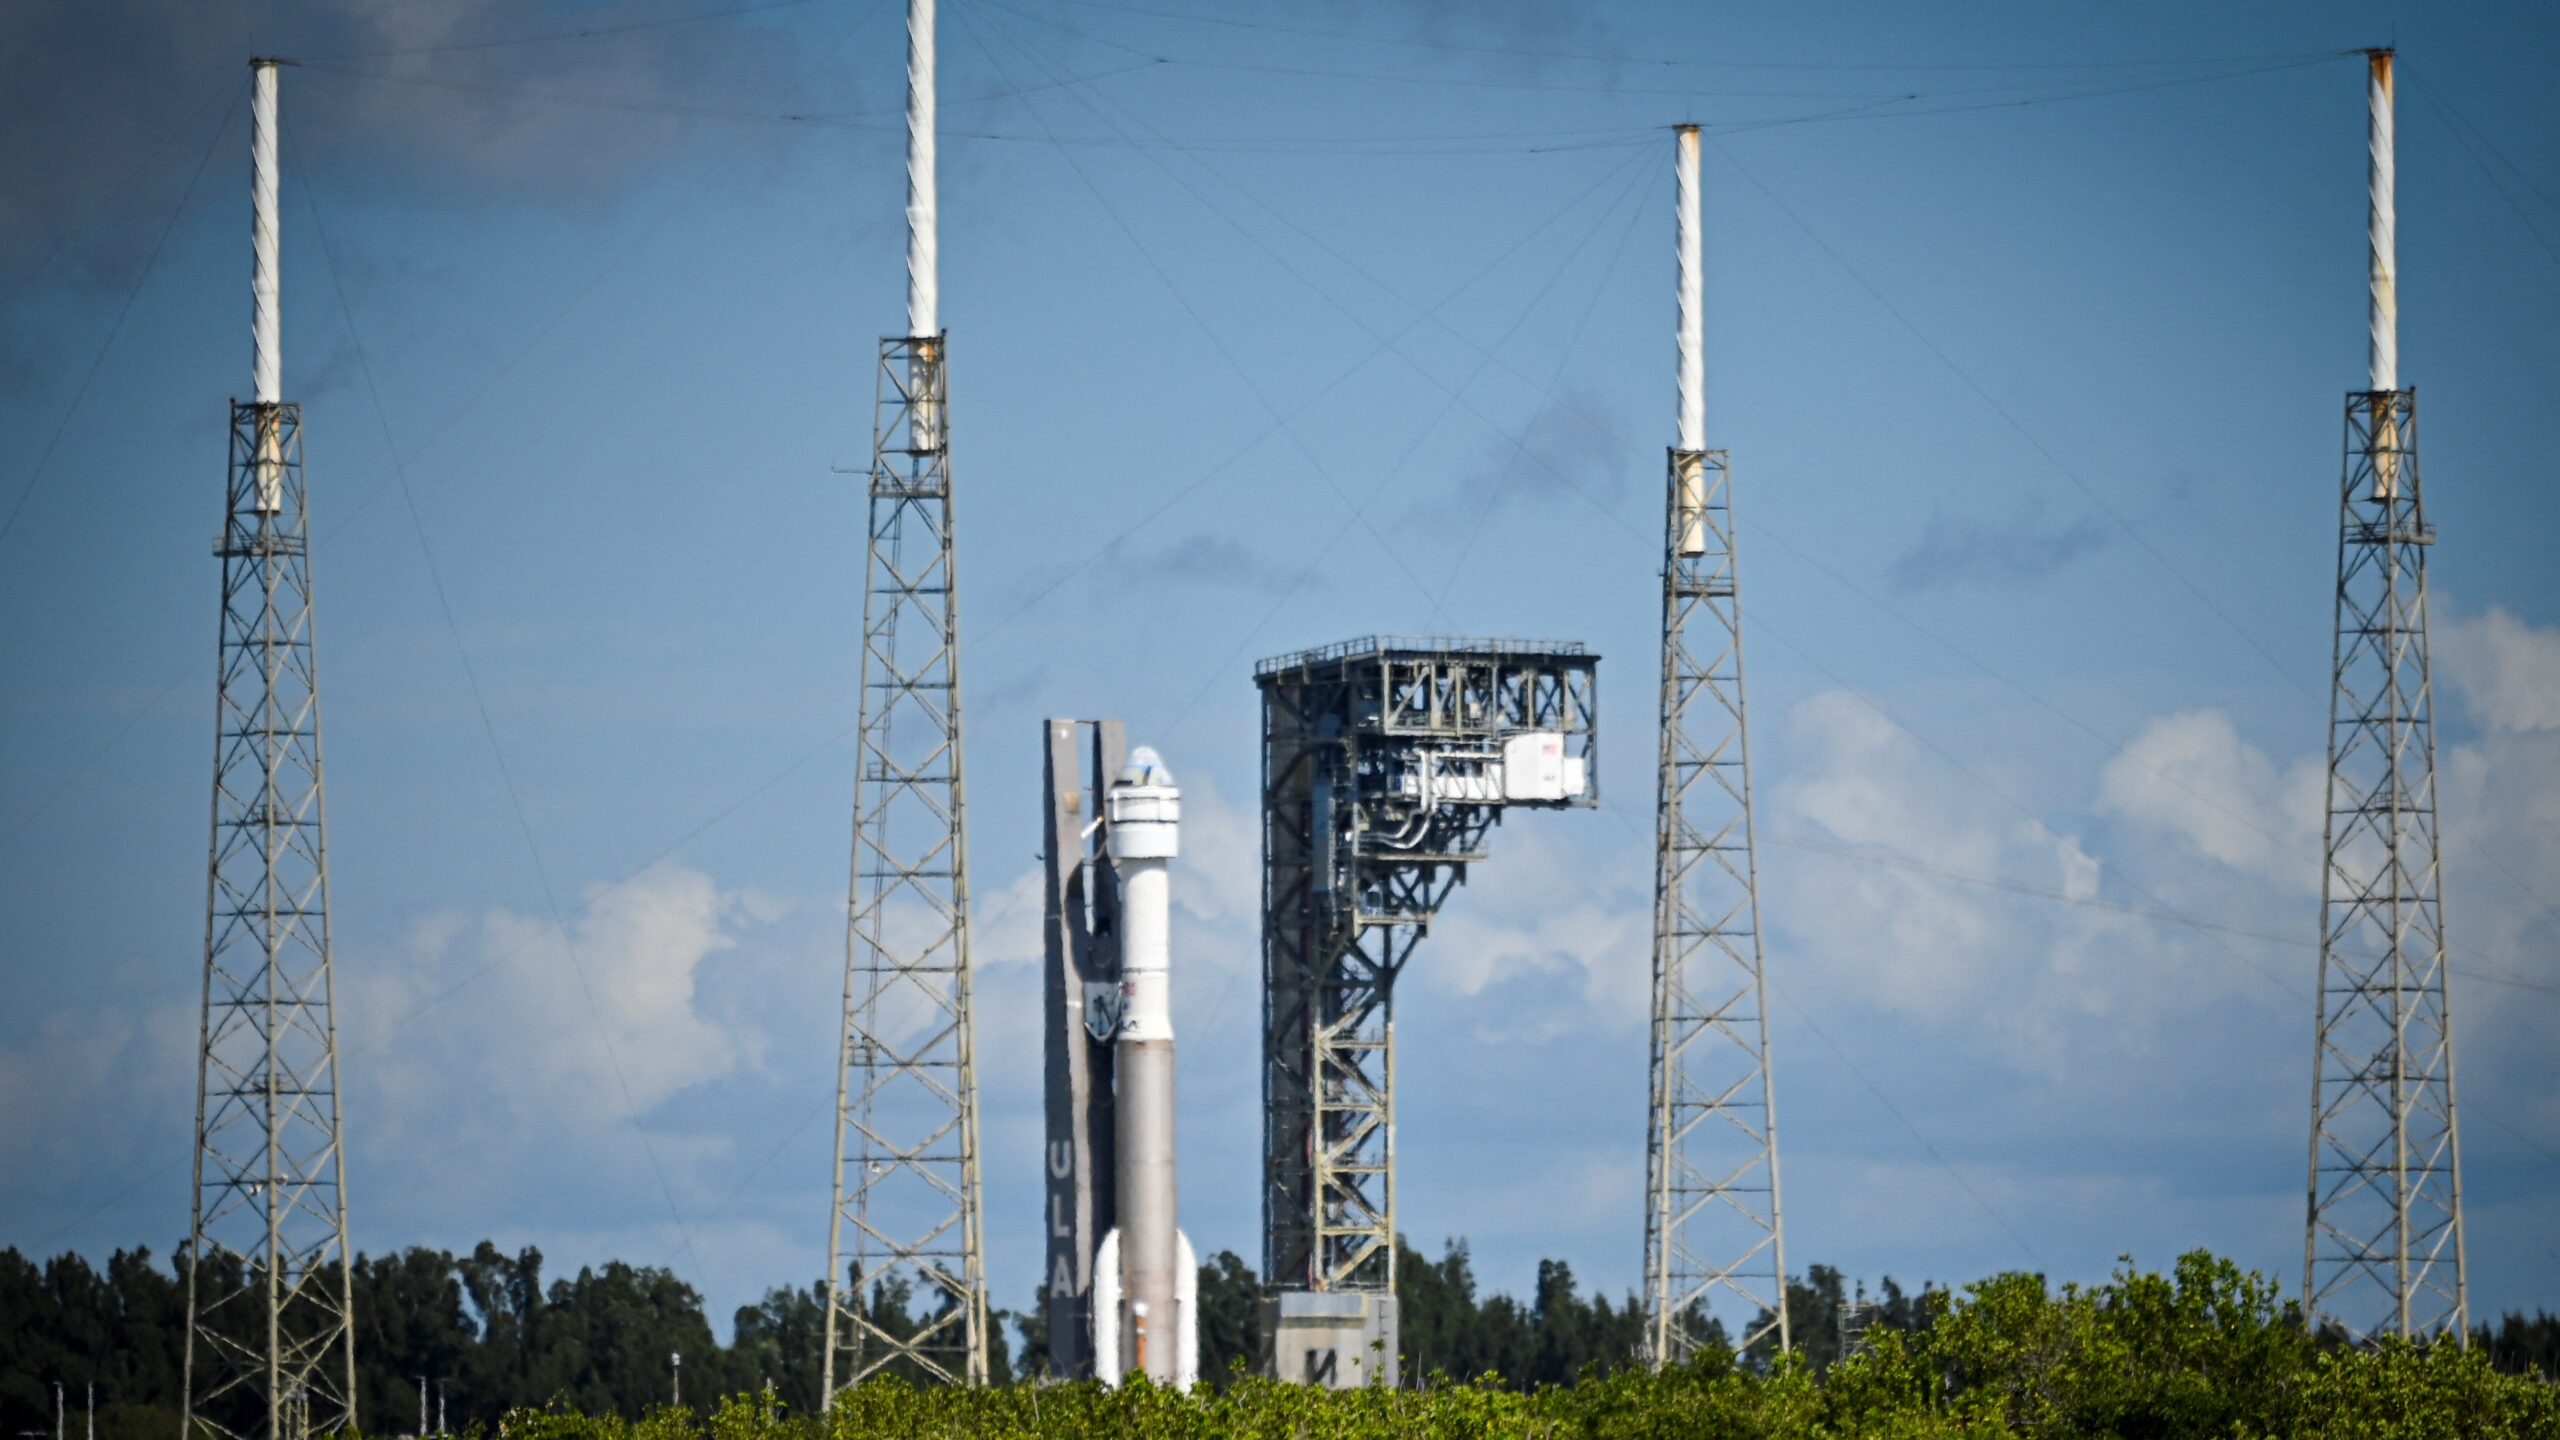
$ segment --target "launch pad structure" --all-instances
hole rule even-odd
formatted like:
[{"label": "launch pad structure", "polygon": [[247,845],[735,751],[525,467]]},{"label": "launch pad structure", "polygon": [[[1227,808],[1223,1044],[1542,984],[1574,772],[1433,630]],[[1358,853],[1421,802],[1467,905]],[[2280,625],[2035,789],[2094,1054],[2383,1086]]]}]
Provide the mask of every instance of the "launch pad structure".
[{"label": "launch pad structure", "polygon": [[1372,636],[1264,660],[1255,669],[1263,700],[1263,1053],[1264,1371],[1282,1379],[1346,1386],[1396,1381],[1393,984],[1507,809],[1597,805],[1597,658],[1579,643]]},{"label": "launch pad structure", "polygon": [[[1398,1382],[1394,987],[1507,811],[1598,805],[1597,657],[1577,642],[1370,636],[1260,661],[1262,705],[1262,1371],[1278,1379],[1345,1387]],[[356,1375],[302,409],[282,388],[277,60],[256,59],[251,79],[253,399],[232,403],[221,563],[217,712],[181,1383],[181,1440],[296,1440],[355,1427]],[[939,319],[934,0],[907,0],[907,324],[876,352],[848,915],[820,1379],[825,1398],[877,1375],[963,1386],[988,1382],[997,1328],[985,1277],[947,335]],[[2468,1297],[2426,591],[2435,533],[2422,499],[2415,390],[2399,374],[2393,53],[2367,52],[2369,377],[2345,395],[2302,1311],[2314,1331],[2355,1341],[2468,1339]],[[1791,1347],[1746,718],[1733,477],[1726,451],[1707,447],[1699,127],[1675,127],[1678,423],[1665,479],[1642,1359],[1666,1366],[1730,1335],[1740,1350]],[[1171,890],[1181,799],[1169,768],[1112,720],[1045,720],[1044,1309],[1053,1376],[1180,1383],[1196,1371],[1197,1267],[1174,1206]]]}]

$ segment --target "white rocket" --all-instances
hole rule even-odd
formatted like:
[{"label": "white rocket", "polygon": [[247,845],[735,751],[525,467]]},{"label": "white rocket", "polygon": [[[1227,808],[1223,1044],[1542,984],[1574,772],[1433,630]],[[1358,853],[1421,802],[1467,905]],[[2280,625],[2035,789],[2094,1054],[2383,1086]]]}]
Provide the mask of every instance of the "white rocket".
[{"label": "white rocket", "polygon": [[1116,1227],[1104,1235],[1096,1254],[1091,1295],[1096,1377],[1111,1385],[1138,1371],[1160,1384],[1188,1387],[1198,1379],[1197,1262],[1191,1243],[1176,1225],[1176,1198],[1173,1035],[1169,1005],[1169,861],[1178,854],[1180,791],[1155,751],[1138,746],[1104,797],[1108,845],[1121,888],[1121,1005],[1114,1038]]}]

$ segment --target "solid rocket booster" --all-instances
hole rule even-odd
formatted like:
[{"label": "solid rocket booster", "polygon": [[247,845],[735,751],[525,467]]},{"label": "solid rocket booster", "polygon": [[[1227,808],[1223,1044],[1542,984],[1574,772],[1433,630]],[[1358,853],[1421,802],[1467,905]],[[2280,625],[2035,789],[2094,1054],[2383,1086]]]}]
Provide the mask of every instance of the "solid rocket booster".
[{"label": "solid rocket booster", "polygon": [[1114,1040],[1116,1224],[1097,1252],[1093,1292],[1096,1374],[1108,1383],[1141,1370],[1156,1383],[1187,1387],[1197,1379],[1196,1260],[1177,1224],[1173,1038],[1169,1002],[1170,922],[1169,862],[1178,854],[1179,789],[1153,749],[1137,747],[1105,795],[1106,835],[1121,889],[1121,1007]]}]

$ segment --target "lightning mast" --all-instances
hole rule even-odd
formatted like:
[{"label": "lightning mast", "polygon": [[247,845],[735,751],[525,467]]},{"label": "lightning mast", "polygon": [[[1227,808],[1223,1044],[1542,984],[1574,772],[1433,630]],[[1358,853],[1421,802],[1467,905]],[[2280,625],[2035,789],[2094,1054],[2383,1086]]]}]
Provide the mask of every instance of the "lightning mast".
[{"label": "lightning mast", "polygon": [[299,405],[282,400],[276,61],[253,60],[253,401],[232,403],[225,528],[213,548],[222,565],[216,734],[191,1225],[184,1264],[188,1301],[182,1433],[186,1440],[292,1440],[355,1426],[353,1340],[330,939],[319,711]]},{"label": "lightning mast", "polygon": [[877,367],[845,999],[830,1229],[823,1394],[890,1368],[915,1380],[982,1385],[988,1376],[988,1315],[981,1251],[982,1200],[974,1062],[952,495],[948,473],[945,344],[938,317],[933,0],[908,0],[907,335],[881,340]]},{"label": "lightning mast", "polygon": [[1739,1302],[1741,1347],[1773,1335],[1780,1349],[1789,1347],[1773,1085],[1770,1073],[1742,672],[1742,641],[1730,475],[1725,451],[1705,449],[1698,128],[1682,125],[1676,135],[1678,298],[1677,440],[1669,455],[1663,597],[1645,1266],[1647,1359],[1657,1365],[1679,1361],[1706,1339],[1716,1304]]},{"label": "lightning mast", "polygon": [[2452,1036],[2447,997],[2424,563],[2435,531],[2423,518],[2413,388],[2401,387],[2397,366],[2396,231],[2392,51],[2369,51],[2369,388],[2347,394],[2333,666],[2304,1295],[2307,1322],[2361,1339],[2449,1334],[2466,1343],[2467,1318]]}]

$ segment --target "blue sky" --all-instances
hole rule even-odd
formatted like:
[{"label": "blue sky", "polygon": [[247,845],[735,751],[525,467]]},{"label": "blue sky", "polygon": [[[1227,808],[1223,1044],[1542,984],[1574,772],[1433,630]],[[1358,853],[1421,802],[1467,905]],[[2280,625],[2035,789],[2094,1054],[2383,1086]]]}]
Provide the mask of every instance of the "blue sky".
[{"label": "blue sky", "polygon": [[[1194,819],[1178,884],[1185,1222],[1203,1248],[1257,1253],[1254,658],[1374,630],[1557,636],[1602,653],[1603,809],[1518,819],[1443,918],[1399,996],[1402,1220],[1423,1248],[1466,1236],[1489,1284],[1520,1291],[1545,1255],[1618,1292],[1637,1275],[1661,448],[1671,439],[1671,123],[1705,122],[1710,433],[1738,474],[1790,1258],[1916,1282],[2025,1266],[2081,1280],[2204,1245],[2297,1280],[2341,394],[2364,383],[2362,72],[2354,46],[2401,46],[2402,375],[2419,387],[2428,485],[2475,1314],[2559,1300],[2560,1087],[2546,1042],[2560,999],[2560,601],[2546,553],[2560,510],[2537,433],[2560,362],[2560,26],[2534,7],[2265,7],[1288,5],[1241,18],[1183,0],[944,0],[943,297],[952,355],[992,1277],[1011,1306],[1036,1283],[1037,721],[1112,713],[1181,773]],[[286,74],[286,392],[306,406],[356,1244],[538,1244],[555,1260],[669,1263],[725,1309],[822,1271],[863,537],[873,347],[902,324],[899,5],[240,6],[13,7],[0,233],[0,415],[19,442],[0,478],[0,639],[14,683],[1,695],[0,1244],[97,1252],[184,1235],[225,402],[248,386],[246,55],[305,58]]]}]

